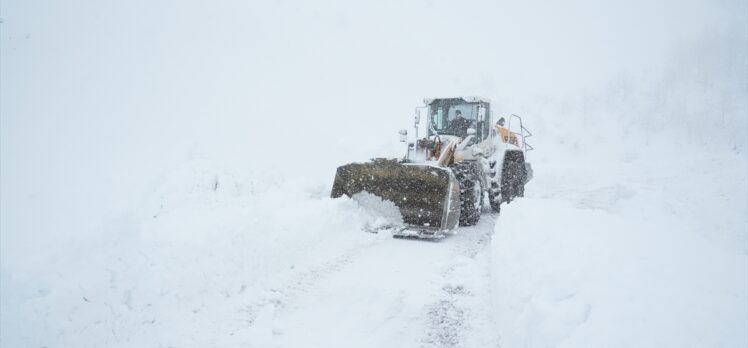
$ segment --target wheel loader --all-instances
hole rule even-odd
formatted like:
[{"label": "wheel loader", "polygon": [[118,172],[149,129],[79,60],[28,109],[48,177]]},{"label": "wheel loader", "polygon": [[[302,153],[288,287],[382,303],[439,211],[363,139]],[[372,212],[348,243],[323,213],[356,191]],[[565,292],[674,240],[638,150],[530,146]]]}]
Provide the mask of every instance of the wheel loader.
[{"label": "wheel loader", "polygon": [[527,152],[533,148],[525,140],[532,135],[524,126],[521,118],[513,114],[506,119],[502,117],[494,121],[489,99],[477,97],[446,98],[424,99],[424,106],[416,107],[414,122],[414,138],[409,138],[406,130],[400,130],[400,139],[407,147],[405,156],[399,159],[373,159],[365,163],[352,163],[338,167],[331,194],[334,199],[343,195],[356,198],[358,194],[372,194],[395,205],[399,211],[402,221],[397,223],[395,236],[409,236],[423,238],[440,238],[448,234],[458,226],[471,226],[479,221],[486,194],[492,210],[499,212],[502,203],[507,203],[524,194],[524,186],[532,177],[532,167],[527,161]]}]

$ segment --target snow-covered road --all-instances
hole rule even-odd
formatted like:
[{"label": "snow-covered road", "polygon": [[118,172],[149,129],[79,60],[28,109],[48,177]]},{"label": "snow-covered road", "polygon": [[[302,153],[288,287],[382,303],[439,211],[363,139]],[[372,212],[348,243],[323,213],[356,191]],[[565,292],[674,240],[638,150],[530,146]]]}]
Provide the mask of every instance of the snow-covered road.
[{"label": "snow-covered road", "polygon": [[297,347],[436,347],[719,346],[736,347],[748,345],[748,283],[746,175],[744,163],[731,156],[672,157],[668,165],[623,154],[624,160],[591,167],[582,165],[589,159],[536,160],[536,177],[528,187],[527,196],[503,207],[500,215],[486,210],[477,226],[457,229],[455,235],[436,241],[391,238],[390,232],[368,233],[363,230],[380,218],[351,198],[329,199],[329,186],[312,181],[271,180],[266,177],[241,180],[207,161],[191,161],[168,177],[142,206],[103,226],[101,235],[63,244],[51,258],[57,262],[16,264],[2,272],[3,346],[88,346]]},{"label": "snow-covered road", "polygon": [[323,269],[311,271],[314,276],[300,290],[291,283],[290,288],[297,290],[292,301],[277,304],[278,311],[254,323],[257,334],[256,338],[263,337],[279,346],[296,347],[300,346],[349,347],[353,343],[360,347],[404,347],[425,346],[446,347],[469,346],[488,346],[497,339],[492,327],[489,308],[489,267],[487,252],[496,216],[488,212],[477,226],[459,229],[458,234],[440,241],[428,241],[374,237],[363,235],[362,238],[376,238],[373,243],[352,250]]}]

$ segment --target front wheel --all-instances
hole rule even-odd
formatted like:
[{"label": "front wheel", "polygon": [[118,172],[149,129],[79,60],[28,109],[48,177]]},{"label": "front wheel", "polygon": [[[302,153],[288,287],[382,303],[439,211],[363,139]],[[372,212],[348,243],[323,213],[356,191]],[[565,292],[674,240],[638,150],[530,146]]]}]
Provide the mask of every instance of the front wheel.
[{"label": "front wheel", "polygon": [[459,223],[460,226],[470,226],[474,225],[479,221],[483,202],[483,188],[479,170],[472,162],[460,162],[455,164],[452,168],[456,178],[460,186],[460,199],[461,205]]}]

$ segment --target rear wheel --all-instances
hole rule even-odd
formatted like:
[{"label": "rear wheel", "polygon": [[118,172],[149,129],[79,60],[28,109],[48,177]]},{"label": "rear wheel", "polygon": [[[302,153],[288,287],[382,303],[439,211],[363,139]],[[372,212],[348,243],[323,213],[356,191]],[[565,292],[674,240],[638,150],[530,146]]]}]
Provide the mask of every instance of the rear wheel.
[{"label": "rear wheel", "polygon": [[475,163],[465,161],[457,163],[451,167],[460,186],[460,199],[461,205],[459,222],[460,226],[471,226],[476,224],[479,220],[483,202],[483,190],[480,171]]},{"label": "rear wheel", "polygon": [[508,153],[503,164],[501,180],[501,199],[500,201],[509,203],[516,197],[520,197],[524,195],[524,186],[527,175],[523,159],[518,156],[510,156]]}]

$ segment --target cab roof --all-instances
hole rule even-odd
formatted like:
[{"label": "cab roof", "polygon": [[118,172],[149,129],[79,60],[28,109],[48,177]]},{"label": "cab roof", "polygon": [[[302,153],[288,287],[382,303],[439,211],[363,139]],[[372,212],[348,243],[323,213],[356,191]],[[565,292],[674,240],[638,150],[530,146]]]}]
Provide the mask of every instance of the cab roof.
[{"label": "cab roof", "polygon": [[480,97],[476,96],[463,96],[459,97],[439,98],[425,98],[423,102],[427,105],[433,104],[431,103],[442,100],[449,100],[460,99],[467,103],[476,103],[480,102],[485,103],[489,103],[490,105],[490,99]]}]

